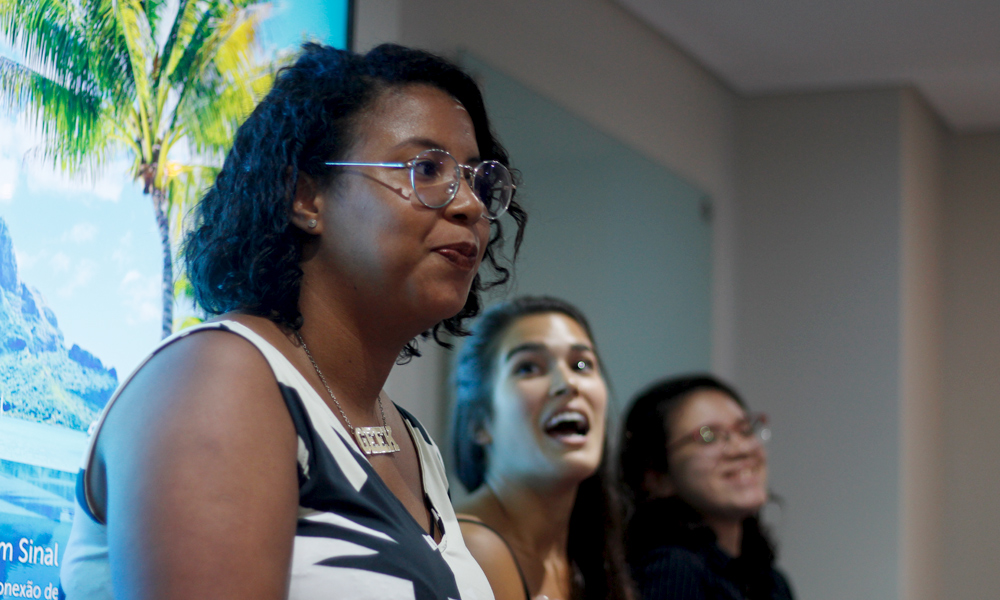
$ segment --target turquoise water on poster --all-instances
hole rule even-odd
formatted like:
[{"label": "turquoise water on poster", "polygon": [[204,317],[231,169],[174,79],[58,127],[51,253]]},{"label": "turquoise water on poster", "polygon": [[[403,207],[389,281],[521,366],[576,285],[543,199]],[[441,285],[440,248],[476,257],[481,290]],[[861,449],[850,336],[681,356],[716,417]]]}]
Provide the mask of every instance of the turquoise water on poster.
[{"label": "turquoise water on poster", "polygon": [[[161,299],[161,248],[150,200],[128,176],[128,157],[112,157],[103,173],[94,182],[71,178],[32,157],[40,137],[22,116],[0,113],[0,598],[56,598],[60,565],[74,514],[76,477],[88,440],[88,430],[115,389],[160,339]],[[303,0],[282,0],[272,3],[258,35],[263,53],[275,55],[291,51],[308,39],[344,48],[348,39],[348,2],[307,2]],[[10,47],[0,41],[0,56],[16,58]]]}]

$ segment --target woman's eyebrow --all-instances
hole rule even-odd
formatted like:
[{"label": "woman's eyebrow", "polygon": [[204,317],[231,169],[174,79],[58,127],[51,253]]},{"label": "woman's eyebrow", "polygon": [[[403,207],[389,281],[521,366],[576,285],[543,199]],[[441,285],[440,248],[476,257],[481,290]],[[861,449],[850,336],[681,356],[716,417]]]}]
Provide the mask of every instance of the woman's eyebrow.
[{"label": "woman's eyebrow", "polygon": [[545,351],[547,347],[543,344],[535,342],[527,342],[514,347],[506,353],[504,360],[508,361],[515,355],[521,352],[530,351]]},{"label": "woman's eyebrow", "polygon": [[713,427],[727,428],[747,423],[751,420],[747,417],[742,417],[729,423],[728,424],[717,420],[710,422],[705,423],[699,426],[698,428],[708,426]]},{"label": "woman's eyebrow", "polygon": [[[391,149],[393,150],[408,146],[415,146],[422,147],[426,149],[441,149],[445,151],[444,144],[430,138],[417,136],[405,139]],[[459,159],[459,161],[473,166],[483,161],[478,154],[464,159]]]},{"label": "woman's eyebrow", "polygon": [[407,138],[396,145],[393,149],[396,149],[411,145],[414,146],[420,146],[429,149],[442,149],[442,144],[430,138],[417,136],[415,137]]},{"label": "woman's eyebrow", "polygon": [[[548,347],[544,344],[536,342],[526,342],[515,347],[508,351],[505,357],[505,361],[509,361],[513,356],[521,352],[528,351],[536,352],[543,351],[547,351]],[[570,346],[570,350],[577,352],[584,352],[593,354],[594,352],[593,348],[586,344],[574,344]]]}]

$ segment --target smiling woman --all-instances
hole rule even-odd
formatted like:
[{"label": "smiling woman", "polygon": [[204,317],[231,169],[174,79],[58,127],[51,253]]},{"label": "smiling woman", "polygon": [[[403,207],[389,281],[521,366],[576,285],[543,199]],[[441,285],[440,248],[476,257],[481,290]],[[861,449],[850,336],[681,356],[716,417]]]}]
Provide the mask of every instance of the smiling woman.
[{"label": "smiling woman", "polygon": [[627,497],[633,507],[626,538],[632,574],[644,600],[790,600],[792,596],[787,580],[774,568],[774,548],[756,516],[767,500],[767,455],[763,443],[770,435],[764,415],[748,413],[740,396],[732,388],[710,375],[691,375],[655,383],[636,398],[627,416],[620,460]]},{"label": "smiling woman", "polygon": [[[338,598],[489,599],[490,585],[465,546],[450,500],[439,452],[420,424],[381,389],[396,359],[417,354],[415,337],[465,333],[464,320],[479,313],[479,291],[506,279],[507,271],[495,264],[502,237],[499,207],[505,208],[517,227],[515,253],[526,217],[515,201],[507,156],[492,133],[477,84],[452,64],[424,52],[384,44],[363,56],[309,43],[294,65],[279,72],[272,90],[240,128],[221,172],[195,213],[195,227],[185,243],[185,258],[199,305],[219,317],[165,340],[125,382],[109,403],[91,441],[77,490],[79,506],[63,564],[62,581],[68,598],[314,598],[336,592]],[[423,156],[453,157],[456,168],[429,182]],[[492,263],[501,281],[483,282],[477,272],[483,261]],[[433,203],[427,183],[445,187]],[[484,172],[495,175],[484,188]]]},{"label": "smiling woman", "polygon": [[472,495],[459,509],[462,529],[470,550],[484,569],[498,600],[528,600],[541,597],[562,600],[600,599],[627,600],[631,598],[620,538],[617,508],[605,457],[608,390],[588,322],[580,311],[564,301],[543,297],[524,297],[489,308],[473,328],[473,332],[460,352],[455,373],[456,397],[452,435],[459,478]]}]

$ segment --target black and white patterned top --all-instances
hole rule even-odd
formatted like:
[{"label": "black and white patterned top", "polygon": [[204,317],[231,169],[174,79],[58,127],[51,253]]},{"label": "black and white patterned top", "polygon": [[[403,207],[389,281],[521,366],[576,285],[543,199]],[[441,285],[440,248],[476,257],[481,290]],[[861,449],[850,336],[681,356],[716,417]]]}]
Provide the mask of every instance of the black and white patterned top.
[{"label": "black and white patterned top", "polygon": [[[332,589],[338,599],[493,600],[493,595],[487,579],[465,545],[450,501],[444,467],[438,448],[413,416],[399,408],[418,452],[425,498],[442,536],[439,544],[430,537],[388,488],[354,444],[345,427],[294,366],[281,353],[253,331],[236,322],[224,321],[196,326],[166,339],[135,371],[166,345],[196,331],[219,328],[242,336],[257,347],[270,364],[298,434],[299,514],[291,565],[290,600],[331,597]],[[95,518],[84,477],[100,426],[118,394],[107,405],[85,455],[77,486],[77,509],[61,572],[62,586],[67,599],[112,600],[106,525]]]}]

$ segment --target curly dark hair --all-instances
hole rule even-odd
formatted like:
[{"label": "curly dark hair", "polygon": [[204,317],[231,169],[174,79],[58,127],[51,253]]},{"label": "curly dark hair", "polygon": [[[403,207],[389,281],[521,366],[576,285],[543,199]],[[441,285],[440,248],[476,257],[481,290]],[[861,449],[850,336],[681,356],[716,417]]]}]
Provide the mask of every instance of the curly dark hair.
[{"label": "curly dark hair", "polygon": [[[295,63],[280,70],[269,92],[239,129],[216,181],[195,209],[193,226],[183,245],[184,260],[197,303],[210,315],[239,310],[260,315],[297,331],[303,324],[299,306],[302,248],[305,234],[290,223],[291,206],[300,173],[305,173],[324,186],[333,185],[340,171],[323,163],[342,160],[357,143],[364,114],[386,91],[420,83],[437,87],[458,100],[471,117],[481,158],[509,165],[509,157],[491,129],[481,92],[471,77],[452,63],[427,52],[384,43],[364,55],[307,42]],[[477,273],[462,311],[422,334],[448,347],[439,337],[440,329],[457,336],[468,334],[463,321],[480,313],[482,291],[506,282],[510,275],[501,254],[504,237],[500,221],[494,221],[483,261],[495,272],[494,280],[486,282]],[[520,245],[528,215],[513,199],[507,211],[515,222],[514,257]],[[414,339],[401,351],[402,360],[419,354]]]},{"label": "curly dark hair", "polygon": [[[491,393],[499,341],[506,329],[519,318],[540,313],[559,313],[567,316],[579,324],[593,341],[590,325],[581,311],[571,304],[557,298],[524,296],[492,306],[477,320],[457,356],[453,379],[456,396],[451,425],[451,438],[458,478],[470,493],[483,484],[488,466],[488,451],[477,439],[477,434],[492,417],[493,401]],[[597,472],[580,483],[570,520],[567,553],[572,570],[572,600],[631,600],[633,596],[622,544],[621,505],[615,487],[607,441],[609,427],[605,429],[604,451]]]}]

